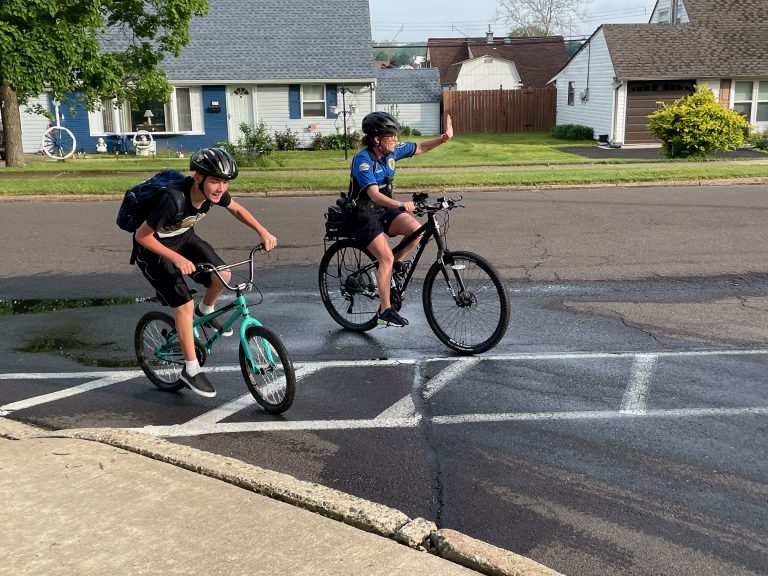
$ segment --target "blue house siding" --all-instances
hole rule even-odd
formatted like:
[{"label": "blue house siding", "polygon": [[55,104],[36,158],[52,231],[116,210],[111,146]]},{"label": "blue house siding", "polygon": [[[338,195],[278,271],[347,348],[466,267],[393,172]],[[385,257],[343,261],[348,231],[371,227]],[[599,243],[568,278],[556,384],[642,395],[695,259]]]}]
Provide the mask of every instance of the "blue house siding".
[{"label": "blue house siding", "polygon": [[[188,135],[160,134],[153,134],[158,154],[168,151],[177,152],[191,152],[201,148],[210,146],[218,142],[226,142],[228,138],[227,116],[225,86],[204,86],[202,91],[204,107],[203,114],[203,134]],[[96,153],[96,148],[98,136],[91,136],[88,119],[88,113],[85,107],[75,95],[68,95],[70,104],[61,108],[60,113],[63,114],[62,125],[72,131],[77,141],[77,152]],[[123,150],[119,146],[117,134],[105,137],[110,152]],[[214,99],[221,103],[221,112],[208,112],[208,105]],[[51,114],[55,114],[55,106],[51,103],[49,107]],[[127,150],[134,150],[129,136]]]}]

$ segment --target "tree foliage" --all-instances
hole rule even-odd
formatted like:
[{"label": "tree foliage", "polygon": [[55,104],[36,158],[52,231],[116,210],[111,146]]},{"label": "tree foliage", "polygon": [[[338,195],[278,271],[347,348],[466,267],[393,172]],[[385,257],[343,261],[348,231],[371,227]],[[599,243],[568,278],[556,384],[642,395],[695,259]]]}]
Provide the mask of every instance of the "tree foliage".
[{"label": "tree foliage", "polygon": [[7,146],[20,146],[20,142],[8,142],[9,138],[17,138],[14,128],[8,135],[9,121],[15,124],[19,121],[17,112],[6,117],[7,107],[18,109],[18,105],[47,90],[55,100],[64,102],[67,94],[79,92],[85,100],[85,105],[90,109],[101,98],[114,97],[121,103],[152,99],[167,101],[171,88],[160,66],[167,54],[178,56],[183,46],[189,43],[189,24],[193,16],[208,13],[208,0],[1,0],[0,5],[0,85],[12,93],[2,103]]},{"label": "tree foliage", "polygon": [[574,22],[588,20],[590,15],[585,6],[592,0],[498,0],[497,13],[500,18],[504,19],[511,31],[537,31],[543,36],[548,36],[560,34],[568,35]]},{"label": "tree foliage", "polygon": [[649,116],[649,130],[661,140],[664,154],[669,158],[704,157],[717,150],[734,149],[743,144],[748,128],[748,124],[745,118],[737,112],[726,108],[716,101],[714,94],[707,88],[697,86],[693,94],[677,100],[672,104],[661,103],[661,108]]}]

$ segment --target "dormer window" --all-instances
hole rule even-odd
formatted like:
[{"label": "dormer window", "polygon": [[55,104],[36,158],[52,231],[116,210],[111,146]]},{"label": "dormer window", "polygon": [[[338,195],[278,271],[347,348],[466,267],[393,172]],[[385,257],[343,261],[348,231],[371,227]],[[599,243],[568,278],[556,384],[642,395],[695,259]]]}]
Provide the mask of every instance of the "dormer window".
[{"label": "dormer window", "polygon": [[671,13],[669,9],[662,9],[664,10],[659,10],[658,15],[658,23],[671,23]]}]

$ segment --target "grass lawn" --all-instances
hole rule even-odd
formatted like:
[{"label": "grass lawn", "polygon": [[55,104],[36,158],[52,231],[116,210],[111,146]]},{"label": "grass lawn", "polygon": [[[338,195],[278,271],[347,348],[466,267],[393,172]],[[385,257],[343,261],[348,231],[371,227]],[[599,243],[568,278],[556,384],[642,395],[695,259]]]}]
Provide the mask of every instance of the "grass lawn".
[{"label": "grass lawn", "polygon": [[[614,183],[764,177],[768,171],[764,165],[727,162],[691,162],[669,161],[648,165],[649,161],[593,160],[562,151],[560,147],[595,146],[593,142],[573,142],[554,139],[547,133],[489,134],[462,135],[428,153],[400,162],[397,178],[397,188],[464,188],[564,184]],[[45,195],[109,195],[120,194],[139,180],[164,167],[188,170],[188,160],[174,157],[92,156],[88,158],[56,162],[32,155],[24,169],[0,168],[0,196],[40,194]],[[231,187],[235,192],[254,193],[285,190],[306,191],[331,191],[347,189],[349,162],[356,151],[350,150],[345,161],[343,151],[297,151],[277,151],[266,158],[266,164],[256,167],[241,167],[241,175]]]}]

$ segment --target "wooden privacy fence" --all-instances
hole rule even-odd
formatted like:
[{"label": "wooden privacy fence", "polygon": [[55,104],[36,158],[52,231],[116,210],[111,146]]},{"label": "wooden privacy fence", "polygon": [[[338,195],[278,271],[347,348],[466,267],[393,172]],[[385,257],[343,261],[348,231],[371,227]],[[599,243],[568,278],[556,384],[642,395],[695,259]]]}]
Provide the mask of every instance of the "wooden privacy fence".
[{"label": "wooden privacy fence", "polygon": [[514,90],[448,91],[443,93],[443,112],[451,115],[455,133],[507,133],[533,131],[549,131],[556,123],[556,88],[551,86],[543,88],[526,88]]}]

